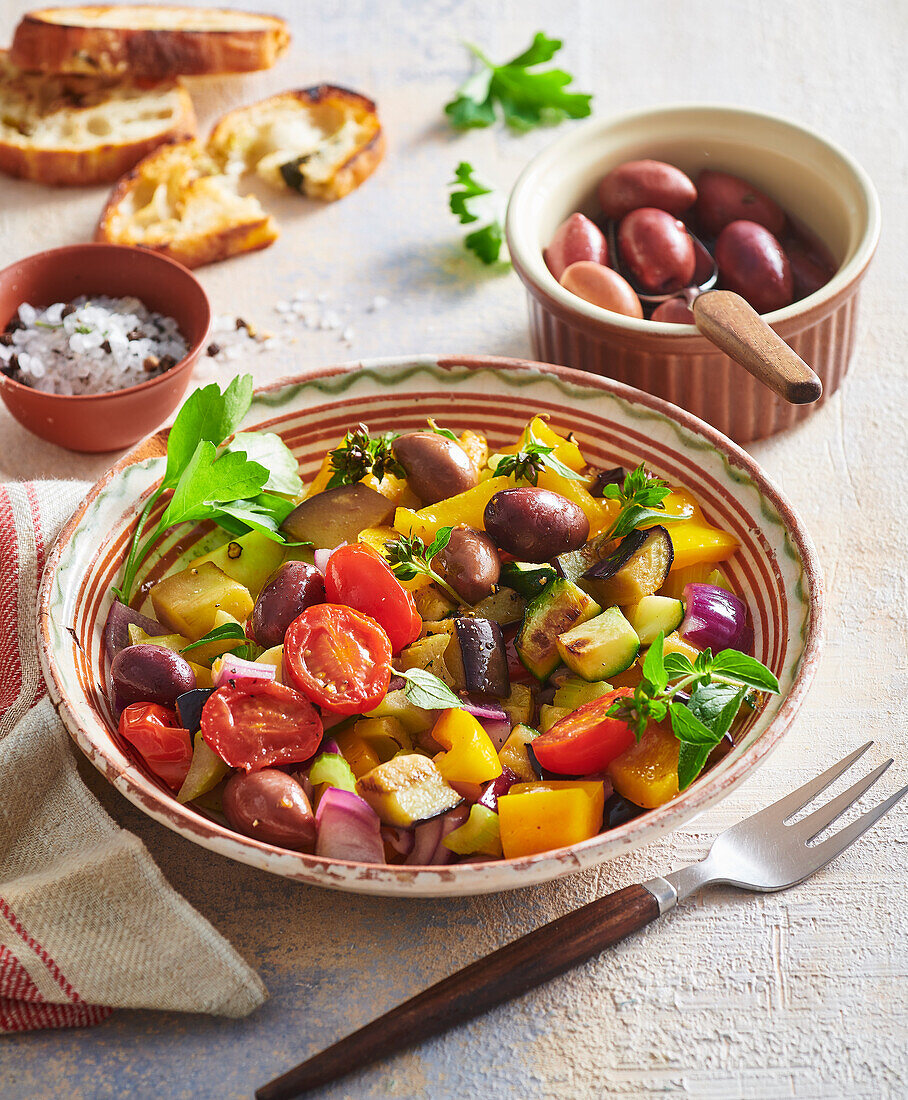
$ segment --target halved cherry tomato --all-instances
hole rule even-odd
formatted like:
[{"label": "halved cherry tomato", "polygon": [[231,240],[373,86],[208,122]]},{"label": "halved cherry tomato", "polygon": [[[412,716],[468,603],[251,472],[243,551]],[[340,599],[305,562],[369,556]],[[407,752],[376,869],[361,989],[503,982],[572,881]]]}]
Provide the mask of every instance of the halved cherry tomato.
[{"label": "halved cherry tomato", "polygon": [[549,771],[561,775],[580,776],[600,772],[615,758],[632,746],[636,740],[634,730],[622,720],[607,716],[607,711],[617,699],[634,693],[631,688],[619,688],[578,708],[560,720],[545,733],[532,741],[532,749],[540,765]]},{"label": "halved cherry tomato", "polygon": [[190,732],[182,727],[175,711],[155,703],[132,703],[123,710],[119,723],[119,734],[136,749],[150,770],[174,790],[179,790],[189,770],[193,752]]},{"label": "halved cherry tomato", "polygon": [[204,739],[210,748],[232,767],[251,771],[278,764],[306,761],[312,756],[322,739],[323,731],[320,717],[308,699],[289,687],[273,681],[244,688],[225,686],[218,689],[208,698],[201,712],[200,728]]},{"label": "halved cherry tomato", "polygon": [[392,646],[387,634],[374,619],[350,607],[328,603],[307,608],[291,624],[284,635],[283,668],[296,687],[314,702],[338,714],[358,714],[373,709],[386,694],[391,676]]},{"label": "halved cherry tomato", "polygon": [[388,565],[377,551],[364,544],[348,544],[338,548],[329,558],[325,572],[326,602],[346,605],[371,617],[386,631],[395,654],[418,637],[423,625],[411,593],[401,585]]}]

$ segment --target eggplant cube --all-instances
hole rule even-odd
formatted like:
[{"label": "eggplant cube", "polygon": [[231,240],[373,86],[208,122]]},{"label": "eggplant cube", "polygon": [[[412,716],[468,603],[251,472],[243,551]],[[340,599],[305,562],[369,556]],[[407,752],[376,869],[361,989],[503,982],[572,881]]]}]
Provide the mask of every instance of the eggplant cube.
[{"label": "eggplant cube", "polygon": [[254,604],[248,589],[228,576],[212,562],[205,562],[166,577],[153,586],[151,598],[157,619],[171,630],[195,641],[202,637],[212,629],[219,609],[242,624],[251,615]]},{"label": "eggplant cube", "polygon": [[356,791],[372,808],[385,825],[408,828],[422,821],[433,818],[453,808],[462,801],[461,796],[445,782],[433,759],[417,754],[397,755],[388,761],[375,767],[357,781]]},{"label": "eggplant cube", "polygon": [[622,539],[616,550],[584,571],[581,583],[602,606],[633,604],[658,591],[666,581],[674,559],[672,539],[664,526],[655,526],[646,530],[635,530]]}]

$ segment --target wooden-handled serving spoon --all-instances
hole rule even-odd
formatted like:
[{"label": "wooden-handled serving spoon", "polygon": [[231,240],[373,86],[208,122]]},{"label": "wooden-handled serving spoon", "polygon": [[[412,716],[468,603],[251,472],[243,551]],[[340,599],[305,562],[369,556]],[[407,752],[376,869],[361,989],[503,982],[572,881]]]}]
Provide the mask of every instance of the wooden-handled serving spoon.
[{"label": "wooden-handled serving spoon", "polygon": [[698,330],[724,353],[785,400],[793,404],[810,404],[821,398],[823,387],[819,377],[740,295],[731,291],[714,289],[718,278],[718,269],[714,259],[700,240],[691,232],[697,256],[697,271],[702,275],[698,285],[670,294],[652,294],[642,291],[620,260],[614,223],[609,221],[607,229],[610,261],[618,272],[629,282],[643,303],[657,305],[676,296],[687,303],[693,314]]}]

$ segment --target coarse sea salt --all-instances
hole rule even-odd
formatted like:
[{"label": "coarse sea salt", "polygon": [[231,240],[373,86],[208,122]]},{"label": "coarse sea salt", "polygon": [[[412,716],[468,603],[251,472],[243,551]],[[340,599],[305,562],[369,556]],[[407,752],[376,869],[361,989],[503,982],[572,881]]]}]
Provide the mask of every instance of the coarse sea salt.
[{"label": "coarse sea salt", "polygon": [[175,320],[150,310],[137,298],[81,297],[70,303],[59,302],[42,309],[26,302],[19,307],[17,317],[0,336],[0,370],[16,381],[45,392],[67,395],[77,395],[110,392],[137,385],[165,372],[185,357],[188,348]]}]

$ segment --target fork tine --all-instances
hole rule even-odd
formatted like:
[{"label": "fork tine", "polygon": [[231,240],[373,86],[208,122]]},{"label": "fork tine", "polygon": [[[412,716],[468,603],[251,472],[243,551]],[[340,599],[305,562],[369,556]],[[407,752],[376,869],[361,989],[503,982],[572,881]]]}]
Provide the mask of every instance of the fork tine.
[{"label": "fork tine", "polygon": [[761,814],[782,822],[795,814],[830,785],[871,747],[874,741],[869,741],[835,764],[826,771],[798,789],[767,807]]},{"label": "fork tine", "polygon": [[838,856],[868,830],[900,800],[908,793],[908,784],[883,802],[815,847],[806,850],[817,858],[814,870],[821,868]]},{"label": "fork tine", "polygon": [[894,761],[890,758],[839,795],[822,806],[805,818],[792,826],[808,843],[836,820],[878,780]]}]

